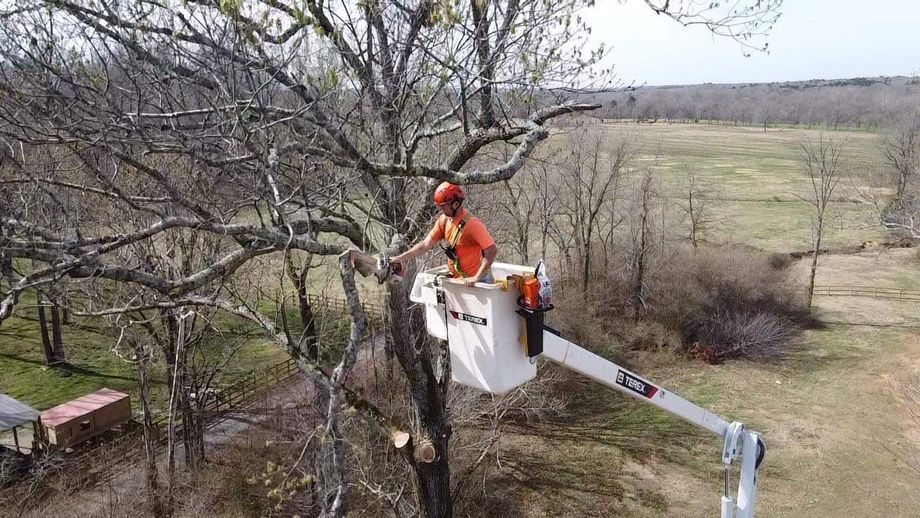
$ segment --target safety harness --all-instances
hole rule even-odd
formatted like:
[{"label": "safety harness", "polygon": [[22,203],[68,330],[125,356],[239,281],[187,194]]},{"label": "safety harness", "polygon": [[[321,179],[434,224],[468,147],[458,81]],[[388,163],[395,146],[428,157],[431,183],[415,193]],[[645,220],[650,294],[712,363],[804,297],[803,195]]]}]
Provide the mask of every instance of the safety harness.
[{"label": "safety harness", "polygon": [[472,217],[470,213],[467,211],[463,218],[457,223],[452,237],[448,238],[448,246],[444,247],[442,243],[441,247],[449,259],[449,264],[451,264],[456,272],[460,274],[461,278],[469,276],[462,270],[456,248],[462,235],[464,229],[468,222]]}]

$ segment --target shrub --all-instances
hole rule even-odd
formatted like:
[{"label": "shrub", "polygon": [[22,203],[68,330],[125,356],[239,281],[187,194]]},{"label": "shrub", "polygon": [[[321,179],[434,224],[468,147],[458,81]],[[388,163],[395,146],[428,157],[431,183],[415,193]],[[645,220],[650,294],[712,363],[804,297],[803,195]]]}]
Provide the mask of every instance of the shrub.
[{"label": "shrub", "polygon": [[597,279],[586,294],[566,282],[562,283],[563,300],[572,306],[563,327],[581,339],[600,336],[611,336],[628,350],[675,348],[714,363],[730,358],[765,359],[780,356],[788,349],[800,329],[813,323],[809,310],[790,278],[789,264],[793,261],[788,255],[768,254],[731,247],[693,248],[676,248],[667,254],[657,253],[650,262],[645,284],[644,307],[639,321],[630,320],[629,302],[633,284],[629,270],[612,268],[608,273],[596,273]]},{"label": "shrub", "polygon": [[795,336],[798,328],[790,321],[780,316],[760,310],[737,310],[733,308],[720,308],[710,313],[704,313],[699,320],[686,323],[687,334],[696,338],[689,350],[711,363],[716,363],[726,358],[739,357],[750,359],[769,359],[783,354],[785,349]]},{"label": "shrub", "polygon": [[774,253],[769,256],[768,262],[771,268],[775,270],[784,270],[790,266],[795,262],[795,258],[787,253]]}]

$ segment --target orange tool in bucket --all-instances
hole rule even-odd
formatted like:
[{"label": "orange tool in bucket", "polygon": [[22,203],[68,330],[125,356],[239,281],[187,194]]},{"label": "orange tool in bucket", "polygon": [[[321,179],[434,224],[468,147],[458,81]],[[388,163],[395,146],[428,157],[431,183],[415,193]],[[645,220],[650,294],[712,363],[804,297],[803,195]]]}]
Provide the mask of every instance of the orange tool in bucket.
[{"label": "orange tool in bucket", "polygon": [[552,291],[550,282],[545,272],[545,265],[541,260],[532,273],[526,273],[510,276],[521,294],[518,298],[517,303],[522,308],[515,312],[524,318],[527,354],[533,362],[537,356],[543,353],[543,339],[545,312],[553,309]]},{"label": "orange tool in bucket", "polygon": [[551,284],[545,273],[545,265],[541,260],[535,269],[533,274],[528,273],[520,275],[515,275],[511,276],[521,294],[518,300],[518,305],[529,310],[545,310],[552,309],[553,305]]}]

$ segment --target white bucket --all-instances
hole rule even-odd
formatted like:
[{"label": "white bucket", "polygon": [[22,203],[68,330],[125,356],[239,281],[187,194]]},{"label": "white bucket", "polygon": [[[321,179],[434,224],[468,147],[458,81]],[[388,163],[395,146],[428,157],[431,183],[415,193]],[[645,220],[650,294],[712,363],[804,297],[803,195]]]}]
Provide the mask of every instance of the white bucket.
[{"label": "white bucket", "polygon": [[[452,378],[456,382],[476,389],[498,394],[506,392],[527,382],[536,375],[536,367],[527,356],[523,336],[524,332],[523,319],[516,314],[518,291],[513,285],[505,292],[500,284],[477,283],[474,287],[466,287],[461,279],[450,279],[445,266],[420,272],[416,277],[410,297],[411,301],[425,305],[426,324],[429,334],[448,341],[451,355]],[[533,267],[496,263],[491,268],[496,281],[503,280],[509,275],[533,272]],[[443,291],[444,304],[438,304],[438,289]]]}]

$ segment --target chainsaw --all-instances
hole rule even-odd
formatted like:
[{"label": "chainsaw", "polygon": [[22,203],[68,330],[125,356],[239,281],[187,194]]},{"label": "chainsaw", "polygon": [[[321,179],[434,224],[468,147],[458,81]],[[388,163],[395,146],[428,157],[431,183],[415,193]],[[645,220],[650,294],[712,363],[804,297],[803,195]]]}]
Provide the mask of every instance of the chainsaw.
[{"label": "chainsaw", "polygon": [[366,277],[373,275],[377,280],[379,284],[387,282],[395,284],[401,282],[404,275],[403,264],[391,262],[386,254],[381,253],[374,257],[359,250],[353,249],[345,253],[354,267],[362,276]]}]

